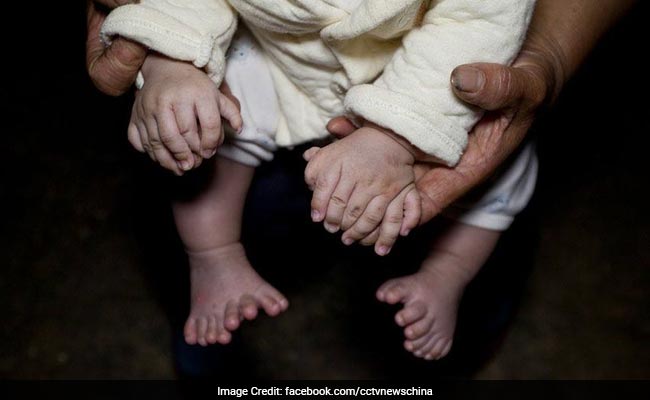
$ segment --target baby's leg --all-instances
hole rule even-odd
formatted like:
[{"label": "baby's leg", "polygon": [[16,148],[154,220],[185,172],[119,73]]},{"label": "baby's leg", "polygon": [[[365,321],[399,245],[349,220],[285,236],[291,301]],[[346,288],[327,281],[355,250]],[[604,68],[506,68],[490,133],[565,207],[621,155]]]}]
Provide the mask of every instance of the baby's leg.
[{"label": "baby's leg", "polygon": [[191,280],[191,309],[184,331],[187,344],[199,344],[203,346],[216,343],[227,344],[231,339],[231,332],[238,328],[243,317],[250,320],[257,316],[258,308],[263,308],[268,315],[275,316],[289,307],[286,298],[257,274],[250,265],[240,241],[241,221],[245,199],[255,168],[217,156],[215,171],[206,187],[196,196],[187,201],[177,202],[173,205],[174,215],[178,231],[189,257]]},{"label": "baby's leg", "polygon": [[403,328],[406,339],[404,347],[416,356],[430,360],[445,357],[451,348],[455,329],[458,305],[464,290],[467,285],[476,275],[491,254],[500,236],[500,232],[479,228],[454,221],[434,242],[427,257],[418,272],[412,275],[390,280],[383,284],[377,291],[377,297],[380,301],[392,304],[403,303],[404,307],[395,316],[396,323]]}]

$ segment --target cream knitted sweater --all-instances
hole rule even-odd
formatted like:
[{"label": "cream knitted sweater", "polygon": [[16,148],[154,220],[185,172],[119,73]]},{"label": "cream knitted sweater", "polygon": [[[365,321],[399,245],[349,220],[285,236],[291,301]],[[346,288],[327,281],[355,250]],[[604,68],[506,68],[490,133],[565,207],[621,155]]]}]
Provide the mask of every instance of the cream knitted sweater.
[{"label": "cream knitted sweater", "polygon": [[192,62],[207,72],[218,85],[223,78],[226,60],[224,54],[236,29],[238,16],[246,23],[268,56],[282,114],[276,136],[277,145],[288,146],[327,136],[325,126],[330,118],[346,113],[391,129],[428,154],[451,166],[457,163],[466,145],[468,132],[481,116],[479,111],[459,101],[452,92],[449,81],[452,70],[460,64],[476,62],[510,63],[518,53],[536,0],[141,0],[139,4],[120,7],[110,14],[101,31],[106,43],[115,35],[127,37],[173,58]]}]

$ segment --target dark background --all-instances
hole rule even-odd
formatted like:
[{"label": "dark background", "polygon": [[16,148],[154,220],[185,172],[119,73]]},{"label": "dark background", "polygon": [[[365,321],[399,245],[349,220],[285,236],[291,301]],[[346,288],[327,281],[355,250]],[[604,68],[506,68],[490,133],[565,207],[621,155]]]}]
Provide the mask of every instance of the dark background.
[{"label": "dark background", "polygon": [[[3,311],[0,332],[0,378],[174,378],[173,333],[169,323],[183,314],[186,287],[184,265],[165,205],[165,189],[175,183],[130,148],[125,137],[131,98],[107,98],[93,89],[84,70],[85,19],[82,2],[59,1],[60,5],[34,3],[11,14],[16,21],[5,20],[2,58],[3,150],[0,155],[0,203],[5,211],[0,230],[0,302]],[[542,172],[533,205],[510,236],[526,237],[527,247],[505,247],[501,252],[524,253],[519,274],[529,279],[518,286],[524,296],[506,331],[486,363],[470,371],[479,378],[650,378],[650,219],[648,215],[649,107],[650,85],[645,59],[648,47],[648,3],[643,2],[606,37],[563,94],[556,108],[536,124]],[[278,269],[270,275],[293,301],[291,311],[276,320],[264,318],[244,327],[241,337],[257,373],[268,378],[373,378],[390,376],[401,364],[420,371],[432,369],[410,359],[400,348],[399,332],[390,324],[393,311],[368,302],[381,276],[373,276],[374,265],[354,265],[363,252],[354,250],[346,260],[313,274]],[[310,270],[323,255],[301,252],[301,269]],[[371,329],[385,329],[388,333],[376,336]],[[379,328],[366,321],[383,320]],[[265,258],[268,253],[258,252],[253,257]]]}]

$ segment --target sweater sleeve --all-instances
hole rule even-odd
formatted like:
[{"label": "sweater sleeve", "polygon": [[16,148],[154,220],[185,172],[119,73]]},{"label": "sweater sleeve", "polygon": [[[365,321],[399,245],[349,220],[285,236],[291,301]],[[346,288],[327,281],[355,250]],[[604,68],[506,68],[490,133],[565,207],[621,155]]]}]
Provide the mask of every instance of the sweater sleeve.
[{"label": "sweater sleeve", "polygon": [[[171,58],[191,62],[198,68],[204,68],[215,83],[220,84],[223,79],[225,71],[225,52],[236,30],[237,16],[226,0],[142,0],[137,4],[132,4],[119,7],[111,12],[104,23],[101,32],[102,39],[108,46],[113,36],[121,36],[142,44]],[[141,87],[143,77],[140,75],[138,79]]]},{"label": "sweater sleeve", "polygon": [[456,98],[450,84],[450,75],[454,68],[465,63],[484,62],[510,64],[518,53],[523,42],[536,0],[438,0],[431,2],[420,25],[405,35],[399,48],[378,79],[374,83],[355,86],[350,89],[345,100],[346,109],[352,113],[386,128],[391,129],[408,140],[419,149],[449,166],[454,166],[460,158],[466,146],[468,133],[481,116],[481,111],[467,105]]}]

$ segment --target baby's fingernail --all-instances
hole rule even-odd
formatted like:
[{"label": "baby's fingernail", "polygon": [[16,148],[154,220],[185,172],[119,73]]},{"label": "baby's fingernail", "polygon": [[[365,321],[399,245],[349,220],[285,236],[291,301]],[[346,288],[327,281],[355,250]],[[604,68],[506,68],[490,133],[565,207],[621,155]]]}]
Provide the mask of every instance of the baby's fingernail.
[{"label": "baby's fingernail", "polygon": [[185,160],[180,162],[180,168],[185,171],[189,171],[192,167],[190,160]]},{"label": "baby's fingernail", "polygon": [[380,246],[377,251],[378,255],[383,256],[387,255],[390,251],[390,248],[386,246]]},{"label": "baby's fingernail", "polygon": [[203,157],[206,159],[208,159],[212,157],[216,154],[216,149],[212,150],[204,150],[202,153]]},{"label": "baby's fingernail", "polygon": [[352,245],[354,242],[355,241],[349,238],[346,238],[342,240],[345,245],[348,246]]},{"label": "baby's fingernail", "polygon": [[321,217],[320,212],[316,210],[312,210],[311,213],[311,217],[314,222],[316,222],[321,219],[319,218]]},{"label": "baby's fingernail", "polygon": [[409,229],[405,229],[402,233],[402,236],[407,236],[409,235],[411,231]]},{"label": "baby's fingernail", "polygon": [[338,232],[340,228],[339,227],[338,225],[332,224],[328,222],[325,222],[324,225],[325,229],[330,233],[334,233]]},{"label": "baby's fingernail", "polygon": [[453,73],[451,80],[452,85],[458,90],[467,93],[475,93],[482,89],[485,84],[486,78],[484,73],[477,68],[465,66],[457,68]]}]

